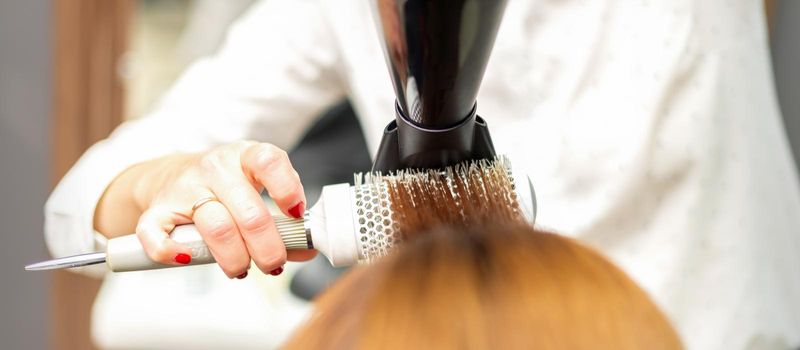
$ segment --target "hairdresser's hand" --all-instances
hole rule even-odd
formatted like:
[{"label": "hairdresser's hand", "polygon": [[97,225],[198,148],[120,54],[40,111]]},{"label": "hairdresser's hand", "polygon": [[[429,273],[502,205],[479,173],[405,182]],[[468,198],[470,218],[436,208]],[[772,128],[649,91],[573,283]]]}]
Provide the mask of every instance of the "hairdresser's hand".
[{"label": "hairdresser's hand", "polygon": [[[259,193],[264,188],[287,216],[298,217],[303,215],[306,200],[299,177],[288,159],[286,152],[270,144],[251,142],[238,142],[198,154],[177,154],[137,164],[120,174],[108,188],[98,204],[95,214],[95,229],[110,237],[127,232],[135,225],[135,231],[151,259],[166,264],[188,263],[191,249],[168,238],[167,234],[177,225],[194,222],[217,262],[228,277],[245,277],[251,260],[265,273],[279,274],[286,260],[287,252],[268,210]],[[292,251],[287,257],[292,260],[307,260],[314,256],[315,251]]]}]

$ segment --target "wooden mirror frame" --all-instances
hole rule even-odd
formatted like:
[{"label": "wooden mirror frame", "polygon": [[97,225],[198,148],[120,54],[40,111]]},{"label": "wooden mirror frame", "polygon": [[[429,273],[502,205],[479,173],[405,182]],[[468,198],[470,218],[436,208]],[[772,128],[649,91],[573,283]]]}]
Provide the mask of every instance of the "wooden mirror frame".
[{"label": "wooden mirror frame", "polygon": [[[89,146],[105,137],[121,122],[124,110],[123,93],[123,84],[119,76],[119,62],[128,45],[130,24],[134,13],[135,2],[131,0],[53,0],[53,34],[53,101],[51,158],[51,185],[55,185]],[[90,336],[90,318],[92,304],[102,281],[66,271],[57,271],[52,274],[51,304],[52,308],[50,346],[54,349],[94,349]]]}]

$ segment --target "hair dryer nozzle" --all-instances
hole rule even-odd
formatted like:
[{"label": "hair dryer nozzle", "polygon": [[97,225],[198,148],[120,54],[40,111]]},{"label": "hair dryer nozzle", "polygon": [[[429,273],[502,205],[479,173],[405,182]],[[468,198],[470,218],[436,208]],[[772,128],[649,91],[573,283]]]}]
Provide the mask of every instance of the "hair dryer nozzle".
[{"label": "hair dryer nozzle", "polygon": [[402,114],[401,110],[398,104],[396,108],[397,118],[386,127],[372,168],[372,172],[387,172],[407,168],[439,168],[459,163],[468,160],[489,159],[495,157],[495,152],[488,128],[484,120],[475,114],[475,107],[471,112],[461,123],[452,127],[439,129],[430,129],[419,126],[407,120]]}]

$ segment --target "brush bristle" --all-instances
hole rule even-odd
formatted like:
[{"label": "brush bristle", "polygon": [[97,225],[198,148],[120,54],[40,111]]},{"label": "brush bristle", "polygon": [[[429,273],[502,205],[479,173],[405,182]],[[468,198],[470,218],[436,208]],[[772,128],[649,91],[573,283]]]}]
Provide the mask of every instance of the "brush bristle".
[{"label": "brush bristle", "polygon": [[[368,260],[385,254],[391,244],[385,245],[381,244],[388,239],[390,243],[410,239],[433,228],[441,226],[458,227],[495,222],[525,222],[524,217],[519,208],[513,179],[507,159],[501,156],[491,160],[472,161],[437,170],[403,170],[392,174],[384,175],[378,173],[356,174],[355,187],[372,193],[372,197],[379,199],[376,203],[386,215],[385,209],[389,208],[392,224],[383,230],[389,234],[383,234],[378,237],[363,237],[362,241],[367,246],[374,246],[362,250]],[[362,198],[363,194],[357,193],[357,197]]]}]

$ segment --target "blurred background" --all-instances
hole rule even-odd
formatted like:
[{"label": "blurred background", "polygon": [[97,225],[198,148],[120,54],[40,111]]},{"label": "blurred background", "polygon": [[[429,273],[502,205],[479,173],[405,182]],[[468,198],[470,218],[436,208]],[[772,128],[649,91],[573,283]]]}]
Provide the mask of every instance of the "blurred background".
[{"label": "blurred background", "polygon": [[[227,27],[255,1],[251,0],[67,0],[59,1],[37,0],[20,1],[2,0],[0,4],[0,199],[1,270],[0,327],[0,349],[89,349],[89,309],[100,282],[71,273],[26,273],[22,268],[25,264],[48,256],[43,241],[43,205],[52,187],[87,147],[105,136],[121,121],[143,115],[187,65],[198,57],[212,53],[224,37]],[[800,59],[800,0],[766,1],[766,12],[771,24],[771,46],[776,87],[787,131],[791,140],[796,162],[800,153],[800,70],[796,66]],[[332,112],[345,119],[352,113],[345,104]],[[357,162],[369,162],[364,154]]]}]

